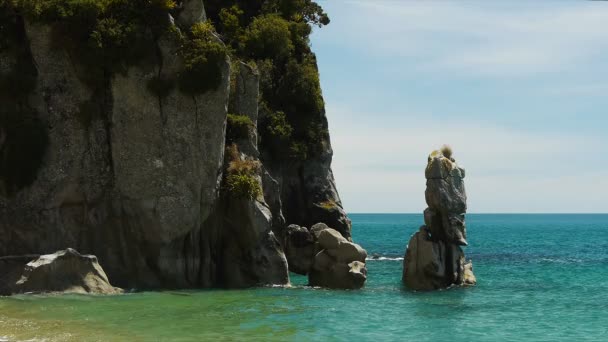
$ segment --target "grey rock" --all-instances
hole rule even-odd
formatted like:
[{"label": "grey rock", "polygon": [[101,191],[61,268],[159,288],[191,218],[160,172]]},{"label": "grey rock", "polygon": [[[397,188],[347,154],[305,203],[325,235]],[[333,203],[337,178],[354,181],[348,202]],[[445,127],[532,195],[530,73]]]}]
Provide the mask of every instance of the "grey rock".
[{"label": "grey rock", "polygon": [[[434,235],[442,235],[438,238],[461,245],[466,245],[466,228],[464,222],[464,214],[466,211],[466,193],[463,179],[465,170],[449,159],[444,157],[440,152],[434,151],[429,157],[429,161],[426,168],[427,186],[425,193],[426,202],[429,206],[432,223],[430,227]],[[425,212],[425,220],[427,220],[427,215]],[[437,214],[440,218],[434,218]]]},{"label": "grey rock", "polygon": [[[367,277],[367,270],[364,264],[358,261],[354,261],[348,264],[342,263],[328,263],[328,266],[324,268],[317,266],[311,272],[309,276],[309,281],[310,285],[336,289],[359,289],[363,287]],[[326,258],[325,254],[322,258]]]},{"label": "grey rock", "polygon": [[476,278],[473,272],[473,267],[472,262],[468,261],[464,266],[463,283],[463,284],[467,286],[477,285],[476,284]]},{"label": "grey rock", "polygon": [[304,275],[308,274],[313,264],[313,261],[315,249],[313,236],[306,227],[301,227],[297,225],[288,225],[286,232],[286,236],[285,251],[290,271]]},{"label": "grey rock", "polygon": [[177,17],[177,22],[181,27],[186,28],[190,28],[193,24],[206,21],[207,20],[204,5],[202,0],[183,0],[180,11]]},{"label": "grey rock", "polygon": [[104,271],[99,264],[96,257],[92,255],[82,255],[73,249],[69,248],[68,249],[47,255],[43,255],[27,264],[20,279],[15,284],[14,293],[45,292],[80,293],[103,294],[118,294],[123,292],[121,289],[113,287],[110,283]]},{"label": "grey rock", "polygon": [[98,256],[105,263],[107,272],[118,285],[125,287],[191,287],[200,285],[201,273],[213,273],[218,256],[209,252],[207,244],[216,239],[215,232],[202,231],[202,224],[209,216],[219,196],[224,147],[226,114],[229,90],[229,59],[222,66],[223,78],[219,89],[195,96],[185,95],[174,89],[163,99],[149,92],[147,82],[157,75],[173,80],[182,66],[175,43],[166,37],[159,38],[160,63],[140,63],[106,81],[107,88],[93,90],[81,81],[83,69],[72,63],[66,52],[52,45],[52,29],[48,26],[26,23],[25,27],[33,62],[37,70],[37,83],[30,101],[48,127],[49,145],[43,164],[34,183],[11,198],[0,196],[0,255],[15,255],[31,253],[49,253],[71,246]]},{"label": "grey rock", "polygon": [[[183,94],[174,86],[164,97],[149,92],[148,83],[156,78],[173,82],[183,67],[177,42],[167,33],[157,40],[158,53],[91,87],[84,69],[65,51],[52,44],[52,27],[26,22],[24,44],[37,72],[36,87],[28,100],[48,130],[49,147],[35,181],[10,198],[5,196],[4,184],[0,184],[0,256],[50,253],[70,247],[99,256],[107,273],[118,286],[133,288],[239,287],[289,283],[284,245],[286,241],[285,222],[308,223],[324,222],[337,229],[346,239],[350,239],[350,221],[343,210],[330,166],[333,152],[328,138],[323,138],[323,152],[307,161],[287,163],[282,160],[265,159],[257,179],[263,190],[263,197],[251,200],[234,199],[226,195],[221,186],[224,164],[226,114],[229,101],[237,111],[250,117],[256,126],[258,121],[259,73],[247,65],[239,63],[235,93],[230,97],[230,62],[227,58],[222,65],[222,81],[218,89],[194,96]],[[183,7],[176,12],[176,22],[182,30],[205,19],[202,0],[183,1]],[[247,140],[240,142],[242,155],[256,159],[259,155],[256,128]],[[315,242],[302,260],[302,271],[310,268],[321,245]],[[14,58],[0,51],[0,73],[14,66]],[[11,270],[19,269],[15,260],[4,262]],[[317,113],[326,128],[325,113]]]},{"label": "grey rock", "polygon": [[346,239],[337,231],[322,224],[317,224],[316,227],[320,232],[317,239],[318,251],[314,257],[312,268],[309,273],[309,284],[313,286],[319,286],[331,288],[350,289],[358,289],[364,286],[367,275],[367,270],[365,264],[365,260],[367,256],[367,252],[358,245],[351,242]]},{"label": "grey rock", "polygon": [[336,249],[327,249],[328,252],[337,259],[338,262],[345,262],[358,261],[364,263],[367,257],[367,252],[360,246],[351,242],[345,241],[340,243]]},{"label": "grey rock", "polygon": [[239,147],[242,152],[252,157],[259,158],[257,130],[258,116],[259,86],[260,77],[259,72],[249,65],[239,61],[236,75],[235,88],[231,101],[229,111],[235,114],[247,116],[255,126],[249,132],[249,138],[238,142]]},{"label": "grey rock", "polygon": [[329,228],[329,229],[322,230],[319,234],[318,241],[322,249],[329,249],[331,250],[339,248],[340,244],[347,241],[339,232],[333,229]]},{"label": "grey rock", "polygon": [[[277,203],[278,189],[272,177],[262,168],[256,178],[260,187],[264,190],[262,195],[255,199],[236,198],[226,194],[221,197],[216,208],[215,216],[219,217],[219,224],[210,225],[212,230],[226,233],[222,245],[224,249],[221,260],[224,275],[223,286],[234,288],[240,288],[261,285],[285,285],[289,283],[288,266],[287,257],[281,244],[274,234],[273,230],[283,217],[274,220],[271,208],[276,209],[280,215],[280,202]],[[247,115],[257,127],[258,100],[259,94],[259,75],[248,65],[239,62],[239,69],[237,73],[236,89],[231,100],[231,106],[238,114]],[[258,161],[257,136],[255,132],[250,132],[248,137],[236,142],[240,158]],[[272,208],[266,201],[267,195],[272,201]],[[229,160],[224,160],[224,165],[228,165]],[[265,187],[264,182],[271,182]],[[293,249],[287,251],[297,253]],[[291,259],[295,262],[301,259]]]},{"label": "grey rock", "polygon": [[404,258],[403,281],[407,287],[416,290],[429,290],[442,288],[446,285],[444,280],[446,273],[445,257],[446,253],[445,244],[441,241],[432,241],[427,229],[424,225],[411,238],[408,244],[406,254]]},{"label": "grey rock", "polygon": [[472,272],[472,264],[466,264],[464,253],[461,246],[467,246],[465,225],[466,199],[466,193],[463,180],[465,173],[464,169],[458,166],[454,158],[447,158],[439,151],[433,151],[429,156],[425,174],[427,181],[427,187],[425,193],[426,202],[429,206],[424,212],[425,225],[411,237],[405,254],[402,279],[406,286],[415,290],[430,290],[448,287],[452,285],[474,284],[476,280]]},{"label": "grey rock", "polygon": [[326,229],[331,229],[324,223],[316,223],[310,228],[310,232],[314,235],[314,239],[317,241],[321,232],[322,231]]},{"label": "grey rock", "polygon": [[222,287],[235,288],[243,288],[262,285],[285,285],[289,283],[288,268],[287,260],[282,247],[272,232],[272,217],[269,209],[264,202],[242,198],[228,198],[222,199],[212,217],[217,219],[214,223],[209,221],[205,223],[203,229],[213,233],[211,235],[219,235],[219,241],[215,243],[210,243],[208,247],[211,251],[221,245],[220,254],[216,261],[221,265],[220,272],[222,279],[214,279],[215,274],[211,273],[201,275],[211,280],[211,284],[220,283]]}]

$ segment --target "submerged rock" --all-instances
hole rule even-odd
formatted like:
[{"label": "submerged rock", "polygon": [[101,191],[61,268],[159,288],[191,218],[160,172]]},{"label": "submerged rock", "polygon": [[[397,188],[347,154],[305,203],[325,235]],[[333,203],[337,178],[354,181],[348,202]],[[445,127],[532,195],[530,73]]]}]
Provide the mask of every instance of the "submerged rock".
[{"label": "submerged rock", "polygon": [[14,285],[12,293],[45,292],[107,294],[114,294],[123,293],[122,289],[116,288],[111,285],[104,271],[98,262],[96,256],[92,255],[82,255],[73,249],[69,248],[68,249],[56,252],[52,254],[44,255],[26,264],[20,279]]},{"label": "submerged rock", "polygon": [[464,183],[465,170],[459,166],[451,156],[451,150],[445,147],[440,151],[433,151],[429,157],[425,173],[427,180],[425,196],[428,207],[424,212],[424,218],[425,224],[411,238],[407,247],[404,259],[403,281],[406,286],[415,290],[430,290],[448,287],[452,285],[475,285],[476,279],[473,273],[471,262],[465,263],[465,256],[460,246],[467,246],[465,222],[466,202],[466,194]]}]

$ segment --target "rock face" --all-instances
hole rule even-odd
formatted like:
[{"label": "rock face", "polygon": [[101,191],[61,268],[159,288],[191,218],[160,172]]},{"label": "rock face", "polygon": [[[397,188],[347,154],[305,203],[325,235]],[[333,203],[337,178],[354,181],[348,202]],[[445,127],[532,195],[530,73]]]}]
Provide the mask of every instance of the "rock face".
[{"label": "rock face", "polygon": [[73,249],[69,248],[68,249],[51,254],[41,256],[25,265],[23,272],[19,280],[15,281],[12,293],[47,292],[77,293],[106,294],[118,294],[123,292],[121,289],[113,287],[110,283],[104,271],[99,264],[96,257],[92,255],[82,255]]},{"label": "rock face", "polygon": [[472,268],[472,262],[465,262],[464,252],[460,246],[467,246],[465,224],[466,202],[466,193],[464,185],[465,170],[459,166],[451,156],[451,150],[445,146],[441,151],[434,151],[429,156],[425,174],[427,181],[425,196],[428,207],[424,212],[425,224],[411,238],[408,244],[404,260],[403,281],[407,287],[416,290],[430,290],[448,287],[452,285],[474,285],[476,281]]},{"label": "rock face", "polygon": [[[267,284],[284,285],[289,283],[288,266],[283,248],[273,232],[273,215],[270,208],[265,199],[266,195],[262,193],[258,198],[251,199],[235,197],[228,194],[221,194],[212,213],[211,219],[203,224],[203,229],[218,232],[223,232],[221,240],[222,252],[222,268],[223,279],[219,280],[223,287],[234,288]],[[239,63],[236,73],[236,90],[231,101],[230,111],[237,114],[247,116],[254,125],[248,132],[247,136],[237,140],[234,147],[239,159],[254,162],[259,162],[259,155],[256,130],[258,117],[259,73],[251,67],[243,63]],[[258,187],[263,188],[263,183],[275,181],[268,175],[263,177],[266,172],[262,167],[255,176]],[[224,165],[228,166],[230,155],[226,154]],[[212,279],[215,275],[209,274],[205,278]],[[207,248],[213,249],[214,245]]]},{"label": "rock face", "polygon": [[285,247],[286,256],[289,264],[289,268],[292,272],[304,275],[308,274],[313,264],[315,252],[315,245],[313,236],[306,227],[301,227],[297,225],[289,225],[286,232]]},{"label": "rock face", "polygon": [[[19,60],[33,70],[33,91],[18,103],[0,94],[1,105],[32,108],[46,135],[41,165],[34,169],[32,182],[13,191],[14,182],[0,174],[0,256],[42,254],[73,247],[82,252],[96,255],[115,284],[124,288],[240,287],[289,283],[284,245],[286,222],[298,224],[326,222],[350,239],[350,222],[341,206],[330,166],[332,153],[328,137],[321,157],[283,167],[283,161],[260,158],[257,127],[253,128],[248,138],[238,142],[242,158],[261,159],[262,166],[256,178],[263,192],[253,200],[229,197],[221,187],[226,165],[226,120],[229,104],[233,104],[232,113],[247,115],[256,127],[258,120],[259,74],[247,65],[239,64],[233,69],[227,57],[221,64],[221,83],[216,89],[197,95],[185,94],[176,86],[161,96],[148,89],[150,82],[158,78],[175,80],[185,64],[177,52],[180,47],[167,35],[158,37],[152,50],[156,52],[141,62],[103,79],[103,85],[91,87],[74,57],[54,44],[52,28],[18,18],[18,43],[24,50],[21,56],[0,49],[0,77],[12,71]],[[202,0],[182,1],[175,22],[185,27],[206,18]],[[8,131],[0,125],[0,158],[14,145]],[[236,84],[230,82],[230,74],[236,74]]]},{"label": "rock face", "polygon": [[309,284],[313,286],[319,286],[332,288],[351,289],[357,289],[363,287],[367,277],[367,270],[365,266],[365,260],[367,256],[367,252],[358,245],[348,241],[336,230],[330,228],[320,231],[318,239],[318,251],[315,256],[312,268],[309,274]]},{"label": "rock face", "polygon": [[287,230],[286,252],[291,271],[309,276],[309,285],[343,289],[358,289],[364,286],[367,276],[367,271],[365,263],[368,253],[360,246],[347,240],[341,233],[322,223],[314,224],[310,229],[294,225],[290,225]]}]

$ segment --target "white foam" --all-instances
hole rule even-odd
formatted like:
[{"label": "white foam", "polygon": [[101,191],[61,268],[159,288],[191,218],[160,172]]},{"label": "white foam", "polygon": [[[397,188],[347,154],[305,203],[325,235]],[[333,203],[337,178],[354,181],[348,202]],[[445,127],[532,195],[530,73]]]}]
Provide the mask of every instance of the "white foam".
[{"label": "white foam", "polygon": [[394,258],[388,257],[370,257],[372,258],[367,258],[366,261],[401,261],[405,258],[401,257],[392,257]]}]

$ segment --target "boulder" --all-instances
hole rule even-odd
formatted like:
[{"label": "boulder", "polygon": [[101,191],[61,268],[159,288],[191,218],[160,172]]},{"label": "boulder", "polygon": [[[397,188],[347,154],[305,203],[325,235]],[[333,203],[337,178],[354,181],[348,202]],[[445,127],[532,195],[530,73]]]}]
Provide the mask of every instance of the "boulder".
[{"label": "boulder", "polygon": [[349,241],[337,231],[318,223],[314,228],[312,236],[318,236],[316,245],[319,250],[314,257],[312,268],[309,274],[309,284],[313,286],[319,286],[331,288],[350,289],[358,289],[364,286],[367,274],[365,263],[367,252],[358,245]]},{"label": "boulder", "polygon": [[330,228],[324,223],[316,223],[318,224],[314,224],[310,229],[311,234],[313,234],[315,240],[318,240],[320,233],[324,230]]},{"label": "boulder", "polygon": [[344,241],[339,244],[338,248],[326,250],[339,261],[342,262],[349,262],[355,260],[364,263],[367,257],[367,252],[360,246],[352,242]]},{"label": "boulder", "polygon": [[342,243],[347,241],[339,232],[333,229],[329,228],[324,230],[319,233],[318,241],[322,249],[337,249],[340,245]]},{"label": "boulder", "polygon": [[[358,289],[363,287],[367,277],[367,270],[364,263],[358,261],[354,261],[348,264],[342,263],[329,262],[327,267],[317,271],[318,266],[315,267],[309,276],[309,281],[310,285],[338,289]],[[321,252],[319,254],[324,254],[323,259],[328,260],[326,253]],[[315,258],[316,261],[321,258]]]},{"label": "boulder", "polygon": [[18,293],[41,292],[48,292],[106,294],[118,294],[124,291],[111,285],[103,269],[99,264],[96,256],[92,255],[82,255],[73,249],[69,248],[52,254],[43,255],[27,264],[24,269],[22,276],[15,284],[13,292]]},{"label": "boulder", "polygon": [[463,285],[468,286],[476,285],[476,278],[473,272],[473,267],[472,262],[468,261],[464,266]]},{"label": "boulder", "polygon": [[290,271],[304,275],[308,274],[309,271],[313,264],[314,255],[315,249],[313,236],[306,227],[301,227],[297,225],[288,225],[286,233],[285,251]]}]

